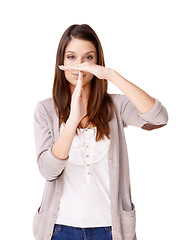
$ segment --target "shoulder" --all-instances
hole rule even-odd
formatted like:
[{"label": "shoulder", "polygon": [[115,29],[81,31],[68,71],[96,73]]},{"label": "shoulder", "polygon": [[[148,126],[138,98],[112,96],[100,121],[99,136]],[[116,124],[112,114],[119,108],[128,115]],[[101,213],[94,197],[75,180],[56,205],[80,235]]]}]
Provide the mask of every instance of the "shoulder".
[{"label": "shoulder", "polygon": [[46,98],[42,100],[41,100],[36,104],[39,105],[37,104],[42,105],[45,107],[48,107],[53,104],[53,98]]},{"label": "shoulder", "polygon": [[54,104],[53,98],[48,98],[38,101],[35,107],[34,113],[37,114],[42,114],[44,115],[49,114],[49,115],[53,112],[53,108]]}]

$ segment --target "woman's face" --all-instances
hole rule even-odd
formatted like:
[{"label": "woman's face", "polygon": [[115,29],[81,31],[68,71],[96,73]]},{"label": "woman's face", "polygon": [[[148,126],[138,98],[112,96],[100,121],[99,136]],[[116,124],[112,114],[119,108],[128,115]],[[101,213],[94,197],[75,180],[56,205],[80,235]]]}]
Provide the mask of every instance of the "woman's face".
[{"label": "woman's face", "polygon": [[[95,47],[92,42],[85,40],[83,40],[72,38],[70,42],[68,44],[65,50],[64,59],[64,65],[67,66],[67,65],[74,66],[82,63],[87,62],[95,64],[97,63],[97,52]],[[77,71],[65,71],[65,76],[69,83],[73,86],[77,84],[78,76],[79,72]],[[94,75],[90,73],[86,72],[83,72],[83,87],[90,83]]]}]

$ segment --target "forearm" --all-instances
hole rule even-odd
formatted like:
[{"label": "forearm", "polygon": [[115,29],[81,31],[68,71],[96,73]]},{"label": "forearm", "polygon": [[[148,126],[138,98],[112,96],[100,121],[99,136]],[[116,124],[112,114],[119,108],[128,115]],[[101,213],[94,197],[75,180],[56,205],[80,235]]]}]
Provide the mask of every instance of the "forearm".
[{"label": "forearm", "polygon": [[153,98],[141,89],[129,81],[124,78],[118,73],[115,71],[111,69],[108,69],[107,77],[107,81],[108,80],[115,84],[129,99],[134,105],[140,113],[145,113],[152,109],[155,103],[155,99]]},{"label": "forearm", "polygon": [[64,128],[52,148],[52,152],[54,156],[62,160],[64,160],[68,157],[69,153],[72,143],[73,139],[75,135],[76,129],[78,125],[78,124],[73,118],[69,117],[64,127]]}]

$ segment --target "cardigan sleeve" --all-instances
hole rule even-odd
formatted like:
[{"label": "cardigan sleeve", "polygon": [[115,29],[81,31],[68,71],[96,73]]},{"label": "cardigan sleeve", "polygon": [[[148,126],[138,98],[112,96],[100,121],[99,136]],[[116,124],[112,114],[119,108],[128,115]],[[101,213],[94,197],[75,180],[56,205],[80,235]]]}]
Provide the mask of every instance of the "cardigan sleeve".
[{"label": "cardigan sleeve", "polygon": [[161,103],[161,102],[156,99],[155,100],[155,104],[151,110],[146,113],[142,114],[138,112],[138,111],[133,104],[127,97],[126,95],[120,94],[114,94],[113,98],[116,106],[120,114],[123,124],[124,127],[128,127],[128,125],[132,125],[137,127],[141,127],[143,129],[147,130],[151,130],[162,127],[166,125],[168,121],[168,116],[167,112],[165,108]]},{"label": "cardigan sleeve", "polygon": [[46,112],[42,103],[38,102],[35,108],[34,113],[34,130],[35,144],[37,156],[37,161],[40,173],[46,180],[50,181],[54,180],[59,177],[59,176],[65,168],[67,161],[68,157],[66,160],[61,160],[55,157],[52,152],[51,150],[53,145],[54,145],[54,141],[50,127],[50,125],[47,120],[48,116]]}]

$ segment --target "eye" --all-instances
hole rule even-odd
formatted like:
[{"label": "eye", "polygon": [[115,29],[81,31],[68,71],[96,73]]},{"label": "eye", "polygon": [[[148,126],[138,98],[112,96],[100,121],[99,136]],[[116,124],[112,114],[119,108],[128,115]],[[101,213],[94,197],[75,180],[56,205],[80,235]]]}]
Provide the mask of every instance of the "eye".
[{"label": "eye", "polygon": [[67,59],[71,60],[75,59],[75,56],[71,55],[66,56],[67,58]]},{"label": "eye", "polygon": [[87,60],[92,60],[93,58],[93,56],[88,56],[84,58]]}]

